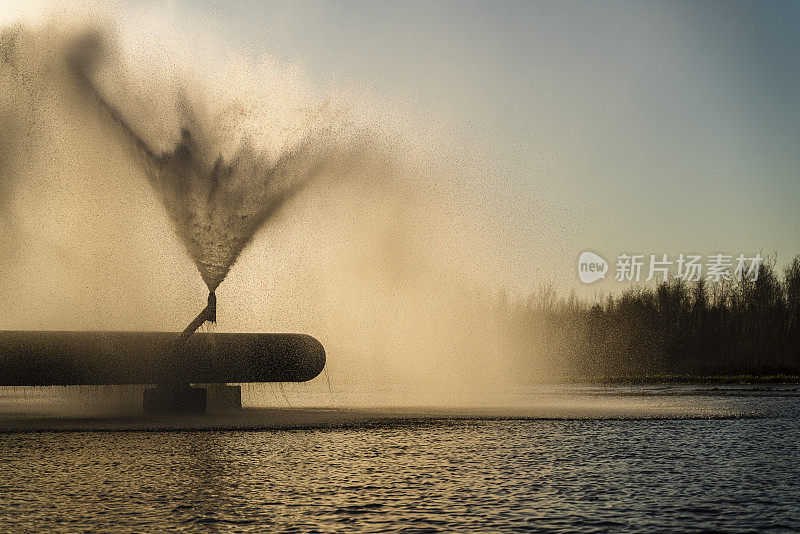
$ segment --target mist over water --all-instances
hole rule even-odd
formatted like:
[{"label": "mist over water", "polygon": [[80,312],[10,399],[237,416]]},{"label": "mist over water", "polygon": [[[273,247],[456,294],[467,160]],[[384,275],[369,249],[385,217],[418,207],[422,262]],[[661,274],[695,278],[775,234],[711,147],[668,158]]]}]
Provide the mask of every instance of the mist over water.
[{"label": "mist over water", "polygon": [[[490,293],[503,246],[480,213],[442,184],[461,180],[452,159],[437,153],[435,143],[421,147],[405,125],[386,127],[391,114],[374,103],[362,106],[357,95],[319,95],[302,86],[295,67],[269,63],[263,69],[235,63],[212,70],[174,42],[141,44],[123,39],[110,22],[80,14],[70,19],[6,27],[0,35],[0,189],[0,224],[6,225],[0,303],[9,310],[0,323],[1,328],[161,330],[182,328],[206,298],[197,292],[196,274],[186,269],[184,249],[211,291],[221,284],[218,313],[221,331],[301,331],[319,338],[328,351],[327,380],[363,391],[393,389],[410,397],[422,391],[459,396],[474,390],[477,385],[502,381],[514,371],[508,347],[513,344],[498,328]],[[398,140],[396,131],[410,133]]]}]

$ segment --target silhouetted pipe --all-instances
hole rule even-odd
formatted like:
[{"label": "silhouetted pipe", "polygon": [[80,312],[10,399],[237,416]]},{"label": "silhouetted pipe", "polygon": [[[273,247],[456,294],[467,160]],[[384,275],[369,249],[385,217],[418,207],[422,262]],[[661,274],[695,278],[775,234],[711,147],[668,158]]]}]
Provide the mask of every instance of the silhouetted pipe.
[{"label": "silhouetted pipe", "polygon": [[168,332],[56,332],[0,331],[0,386],[104,385],[111,384],[298,382],[310,380],[320,374],[325,364],[325,350],[317,340],[305,334],[199,333],[187,337],[176,343],[175,334]]}]

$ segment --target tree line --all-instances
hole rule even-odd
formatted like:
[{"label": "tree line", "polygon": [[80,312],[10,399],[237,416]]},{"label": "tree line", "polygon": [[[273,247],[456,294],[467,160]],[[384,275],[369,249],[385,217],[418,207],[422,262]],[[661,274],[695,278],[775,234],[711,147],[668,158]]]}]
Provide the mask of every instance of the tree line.
[{"label": "tree line", "polygon": [[543,288],[523,301],[511,302],[501,296],[498,307],[503,326],[512,336],[518,375],[524,380],[540,377],[615,377],[680,376],[707,377],[741,375],[800,375],[800,254],[780,272],[776,271],[774,258],[761,265],[756,279],[687,282],[680,279],[673,279],[650,286],[633,287],[616,296],[610,295],[599,302],[588,302],[574,297],[558,298],[553,288]]}]

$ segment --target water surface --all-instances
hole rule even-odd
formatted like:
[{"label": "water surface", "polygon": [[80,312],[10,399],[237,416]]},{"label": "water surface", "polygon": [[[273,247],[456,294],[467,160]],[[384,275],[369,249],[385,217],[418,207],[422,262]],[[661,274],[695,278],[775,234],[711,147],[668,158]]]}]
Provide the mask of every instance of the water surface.
[{"label": "water surface", "polygon": [[[380,416],[286,429],[238,430],[61,432],[43,431],[0,433],[0,528],[5,531],[109,530],[133,532],[190,531],[256,532],[266,529],[286,531],[494,531],[719,530],[797,531],[800,527],[800,412],[794,387],[760,389],[617,388],[582,392],[602,403],[618,398],[649,399],[714,407],[712,417],[703,416],[702,410],[683,417],[571,417],[506,419],[484,416],[436,416],[429,414]],[[727,418],[717,413],[722,405],[729,411]]]}]

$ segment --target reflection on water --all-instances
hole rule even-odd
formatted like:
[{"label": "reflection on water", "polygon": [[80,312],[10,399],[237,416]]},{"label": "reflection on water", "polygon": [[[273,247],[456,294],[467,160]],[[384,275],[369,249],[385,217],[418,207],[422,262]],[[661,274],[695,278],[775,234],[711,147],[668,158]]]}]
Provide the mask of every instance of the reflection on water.
[{"label": "reflection on water", "polygon": [[722,419],[402,420],[343,428],[248,431],[138,432],[33,432],[0,434],[0,508],[3,531],[81,530],[160,531],[166,530],[259,531],[265,529],[300,531],[472,530],[489,531],[538,528],[556,531],[601,530],[634,527],[645,529],[800,529],[800,425],[796,397],[744,395],[726,399],[744,412],[761,411],[767,417]]},{"label": "reflection on water", "polygon": [[[394,413],[399,410],[405,414],[432,411],[445,414],[537,418],[697,418],[746,416],[756,412],[743,410],[741,403],[731,402],[732,397],[765,395],[800,395],[796,386],[770,386],[762,392],[759,388],[724,386],[718,387],[678,385],[652,386],[603,386],[569,385],[442,392],[424,394],[399,391],[373,390],[364,387],[330,388],[319,382],[308,384],[243,384],[243,403],[249,410],[241,417],[227,417],[222,420],[206,418],[192,422],[191,427],[264,427],[315,426],[315,418],[304,416],[299,426],[274,411],[314,409]],[[17,388],[0,388],[0,431],[20,426],[22,421],[49,419],[101,418],[112,419],[141,416],[142,386],[73,386],[69,387]],[[138,426],[153,429],[153,421],[149,420]],[[257,416],[260,409],[269,412],[265,418]],[[17,420],[17,425],[9,425],[8,420]],[[70,428],[69,423],[55,426]],[[45,424],[34,427],[52,428]],[[114,429],[120,425],[106,425]]]}]

